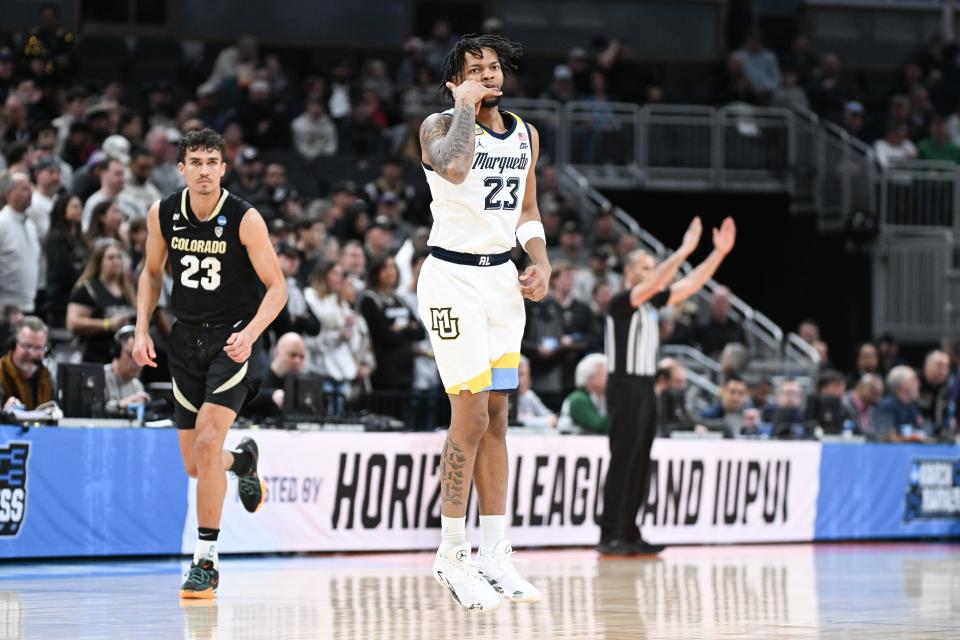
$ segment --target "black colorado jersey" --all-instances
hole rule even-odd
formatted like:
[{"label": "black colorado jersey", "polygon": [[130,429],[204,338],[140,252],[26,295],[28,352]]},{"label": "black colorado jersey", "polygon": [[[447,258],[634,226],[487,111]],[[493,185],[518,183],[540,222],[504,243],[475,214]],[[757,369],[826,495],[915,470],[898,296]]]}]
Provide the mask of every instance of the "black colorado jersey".
[{"label": "black colorado jersey", "polygon": [[257,311],[264,294],[264,288],[240,239],[240,223],[250,204],[224,190],[211,216],[205,221],[198,220],[190,208],[188,189],[183,189],[163,199],[159,207],[159,222],[168,250],[168,260],[172,268],[173,284],[170,309],[177,319],[189,324],[225,325],[251,319]]}]

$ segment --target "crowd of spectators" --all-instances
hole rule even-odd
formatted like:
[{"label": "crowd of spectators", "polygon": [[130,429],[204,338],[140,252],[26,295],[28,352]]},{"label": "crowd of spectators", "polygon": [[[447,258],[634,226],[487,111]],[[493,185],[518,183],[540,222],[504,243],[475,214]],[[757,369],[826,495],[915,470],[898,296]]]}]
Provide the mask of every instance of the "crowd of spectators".
[{"label": "crowd of spectators", "polygon": [[[657,388],[661,434],[668,435],[676,431],[719,432],[728,437],[769,437],[805,439],[825,435],[857,435],[884,441],[954,441],[957,435],[956,407],[960,399],[960,361],[957,357],[958,345],[946,339],[941,347],[928,352],[920,367],[914,369],[898,356],[898,343],[892,335],[883,335],[875,342],[865,342],[858,346],[853,370],[848,376],[833,368],[816,322],[806,319],[797,331],[818,353],[821,369],[804,385],[799,377],[779,376],[776,380],[747,374],[744,369],[725,370],[717,401],[694,417],[687,411],[687,371],[681,361],[665,357],[658,365]],[[727,348],[740,345],[728,342]]]},{"label": "crowd of spectators", "polygon": [[[667,341],[680,334],[686,341],[663,344],[692,346],[703,353],[719,356],[720,379],[718,395],[700,410],[694,410],[688,369],[680,358],[664,357],[659,361],[654,386],[658,401],[658,430],[665,437],[682,431],[731,438],[750,437],[800,439],[818,438],[824,435],[855,436],[890,442],[954,442],[958,433],[956,411],[960,398],[960,344],[946,339],[941,347],[930,351],[916,369],[900,358],[897,340],[889,334],[858,346],[849,375],[834,368],[817,322],[805,319],[796,330],[820,360],[813,374],[765,376],[749,368],[750,356],[740,325],[724,320],[730,306],[728,289],[718,287],[709,313],[700,324],[686,324],[691,320],[669,308],[660,313],[661,336]],[[531,313],[527,334],[534,337],[526,350],[554,356],[559,373],[549,368],[546,375],[562,377],[564,368],[574,379],[573,387],[566,386],[562,400],[549,380],[538,384],[529,359],[522,358],[517,417],[520,423],[537,430],[586,433],[606,431],[605,393],[607,364],[602,353],[577,349],[572,313],[553,315],[548,304],[541,313]],[[603,317],[604,306],[595,302],[588,307],[596,320]],[[555,305],[558,293],[555,277],[550,291]],[[565,365],[561,358],[565,352],[573,355]]]},{"label": "crowd of spectators", "polygon": [[[140,372],[129,357],[129,325],[135,321],[135,285],[144,253],[147,210],[153,201],[183,186],[176,160],[181,135],[208,126],[225,135],[228,172],[223,185],[255,206],[267,220],[289,291],[288,304],[266,335],[268,380],[249,410],[256,415],[278,415],[284,405],[283,378],[294,373],[323,377],[329,414],[343,414],[356,398],[374,393],[399,397],[443,395],[427,336],[416,312],[416,282],[428,249],[429,195],[420,171],[417,132],[424,114],[443,108],[436,85],[443,56],[455,37],[446,21],[438,21],[428,39],[408,38],[397,60],[344,58],[323,69],[292,69],[249,36],[218,52],[206,66],[195,56],[183,83],[94,81],[84,77],[75,37],[59,26],[56,8],[44,6],[40,25],[23,34],[0,34],[0,338],[10,351],[0,364],[3,405],[32,408],[53,398],[52,377],[43,364],[55,337],[70,336],[75,360],[104,365],[111,414],[151,401],[144,383],[164,381],[163,351],[174,317],[166,304],[172,283],[167,281],[152,326],[162,366]],[[731,316],[731,291],[720,286],[702,315],[694,308],[665,309],[660,318],[661,344],[692,346],[720,362],[724,378],[716,405],[695,418],[684,400],[688,376],[679,361],[667,360],[658,374],[663,430],[720,430],[732,436],[757,432],[768,424],[777,435],[837,408],[857,432],[901,431],[908,418],[919,433],[931,436],[955,432],[952,408],[960,389],[954,355],[943,374],[941,351],[911,380],[886,341],[862,347],[850,379],[825,370],[810,398],[838,398],[810,403],[790,382],[742,381],[750,356],[743,328]],[[618,229],[612,210],[583,221],[571,196],[560,189],[557,168],[544,161],[539,169],[538,198],[553,268],[548,298],[528,306],[516,419],[539,429],[605,431],[603,344],[607,303],[622,284],[622,262],[641,240]],[[824,117],[844,123],[863,108],[834,55],[815,56],[804,37],[778,59],[755,34],[730,59],[730,98],[776,104],[784,99],[807,102]],[[553,99],[660,101],[664,93],[655,75],[641,74],[626,43],[599,39],[588,48],[573,48],[539,95]],[[930,45],[926,62],[910,64],[905,101],[899,93],[889,102],[903,133],[930,130],[933,141],[960,136],[960,120],[935,117],[951,97],[937,87],[954,72],[943,49]],[[811,324],[799,331],[829,363],[828,351]],[[532,95],[521,78],[508,76],[505,96]],[[919,144],[926,154],[944,145]]]},{"label": "crowd of spectators", "polygon": [[720,96],[723,102],[743,102],[756,105],[809,109],[822,119],[840,125],[849,136],[871,146],[876,161],[883,169],[898,161],[914,159],[960,162],[960,49],[955,41],[936,36],[908,57],[899,70],[900,77],[894,83],[885,83],[876,78],[866,82],[861,75],[848,72],[837,54],[831,52],[815,53],[808,37],[801,33],[794,38],[787,50],[775,52],[766,47],[760,34],[755,32],[747,36],[741,47],[729,54],[726,69],[726,88]]},{"label": "crowd of spectators", "polygon": [[[6,333],[44,325],[43,339],[71,337],[75,360],[107,366],[111,389],[126,387],[129,368],[117,332],[135,321],[135,285],[145,250],[145,214],[154,200],[183,186],[177,167],[178,142],[185,132],[208,126],[225,135],[228,172],[223,186],[251,203],[267,219],[290,293],[287,307],[266,335],[267,346],[289,346],[291,333],[303,339],[303,362],[295,370],[324,377],[326,392],[348,400],[367,393],[442,392],[425,331],[416,315],[416,281],[425,253],[429,221],[428,195],[419,166],[418,128],[425,114],[444,108],[436,87],[444,55],[456,37],[446,20],[436,22],[428,39],[407,38],[398,60],[347,55],[324,67],[291,66],[247,36],[209,57],[184,54],[178,83],[148,78],[98,80],[85,74],[85,59],[77,51],[83,39],[61,27],[56,7],[44,5],[39,25],[24,33],[0,34],[0,307],[7,309]],[[556,264],[551,299],[533,307],[523,350],[530,359],[534,387],[558,411],[567,391],[576,387],[575,366],[585,353],[602,350],[605,300],[619,287],[618,259],[637,244],[636,238],[621,238],[609,213],[584,226],[571,199],[560,191],[556,169],[543,167],[539,199]],[[588,49],[575,49],[555,75],[562,93],[571,98],[638,99],[628,78],[629,51],[621,42],[597,42]],[[161,355],[174,318],[166,303],[171,285],[167,282],[152,326]],[[4,404],[32,407],[42,403],[5,384]],[[107,405],[115,413],[144,398],[140,387]],[[504,92],[506,96],[526,94],[519,77],[509,77]],[[164,366],[139,373],[146,383],[163,381]],[[271,400],[281,400],[277,386],[264,385]],[[16,363],[34,362],[14,349]],[[257,402],[260,411],[272,411],[269,403]]]}]

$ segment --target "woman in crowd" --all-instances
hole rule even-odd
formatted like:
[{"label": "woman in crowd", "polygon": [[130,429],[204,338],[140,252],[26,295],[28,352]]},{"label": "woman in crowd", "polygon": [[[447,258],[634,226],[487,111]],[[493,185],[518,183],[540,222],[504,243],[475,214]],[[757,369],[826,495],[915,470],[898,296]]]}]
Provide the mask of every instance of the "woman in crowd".
[{"label": "woman in crowd", "polygon": [[369,327],[377,366],[371,378],[373,389],[377,391],[398,391],[410,393],[413,381],[415,346],[426,334],[416,315],[397,294],[399,272],[392,256],[372,260],[368,272],[367,287],[360,303],[360,310]]},{"label": "woman in crowd", "polygon": [[81,199],[75,195],[62,195],[55,202],[51,211],[50,229],[45,242],[45,251],[48,263],[46,284],[48,324],[53,327],[65,327],[67,305],[71,292],[89,258],[89,251],[84,241],[81,229],[81,222],[83,205]]},{"label": "woman in crowd", "polygon": [[109,363],[111,359],[111,346],[114,334],[120,327],[133,322],[135,315],[135,293],[126,272],[125,263],[127,259],[120,244],[114,240],[106,239],[97,244],[70,297],[66,321],[67,328],[79,337],[83,348],[83,361]]},{"label": "woman in crowd", "polygon": [[337,262],[327,262],[319,265],[312,273],[310,285],[304,292],[304,297],[310,309],[320,322],[322,328],[318,336],[306,338],[308,349],[308,372],[318,374],[327,378],[324,388],[326,393],[332,394],[334,401],[328,404],[328,411],[339,416],[345,411],[345,401],[354,395],[354,383],[363,384],[369,377],[372,370],[373,362],[368,330],[365,319],[354,310],[355,291],[350,280],[344,277],[342,268]]},{"label": "woman in crowd", "polygon": [[558,416],[546,407],[531,387],[530,362],[525,356],[521,356],[518,368],[517,411],[517,422],[524,427],[541,432],[550,432],[558,426]]},{"label": "woman in crowd", "polygon": [[134,275],[138,277],[141,270],[143,259],[145,255],[145,251],[147,236],[147,223],[146,218],[135,218],[130,221],[127,233],[131,269]]},{"label": "woman in crowd", "polygon": [[123,212],[115,200],[105,200],[93,207],[91,222],[85,239],[88,247],[93,250],[100,241],[107,239],[111,239],[121,243],[120,228],[123,222]]}]

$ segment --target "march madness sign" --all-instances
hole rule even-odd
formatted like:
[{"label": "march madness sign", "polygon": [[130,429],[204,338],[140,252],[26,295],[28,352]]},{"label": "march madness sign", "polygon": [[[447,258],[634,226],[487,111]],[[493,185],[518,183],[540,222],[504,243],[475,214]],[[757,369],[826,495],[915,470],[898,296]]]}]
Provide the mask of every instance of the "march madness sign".
[{"label": "march madness sign", "polygon": [[27,465],[30,449],[30,444],[26,442],[10,442],[0,448],[0,537],[14,537],[19,534],[26,515],[27,489]]},{"label": "march madness sign", "polygon": [[920,520],[949,519],[960,519],[960,459],[913,459],[910,470],[905,501],[904,521],[908,522]]}]

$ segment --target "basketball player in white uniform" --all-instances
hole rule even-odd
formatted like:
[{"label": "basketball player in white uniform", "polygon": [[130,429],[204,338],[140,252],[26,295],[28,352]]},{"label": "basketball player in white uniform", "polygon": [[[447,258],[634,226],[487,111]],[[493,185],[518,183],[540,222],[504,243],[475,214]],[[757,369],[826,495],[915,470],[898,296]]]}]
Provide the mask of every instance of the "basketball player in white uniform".
[{"label": "basketball player in white uniform", "polygon": [[[452,420],[441,456],[442,540],[433,568],[436,579],[449,589],[455,600],[467,609],[494,610],[506,599],[517,602],[538,602],[542,594],[518,574],[511,561],[512,550],[505,531],[508,470],[506,439],[508,395],[517,388],[520,345],[525,323],[523,297],[539,302],[546,294],[550,275],[543,228],[537,206],[535,172],[539,143],[537,131],[516,115],[499,109],[504,72],[514,70],[521,51],[518,45],[495,35],[463,36],[445,60],[443,84],[455,103],[453,110],[427,117],[421,129],[422,160],[432,195],[433,228],[428,242],[432,253],[423,266],[418,285],[419,313],[429,332],[441,378],[451,402]],[[465,535],[465,515],[471,479],[478,493],[482,540],[475,562]],[[533,263],[520,275],[508,256],[518,240]]]}]

